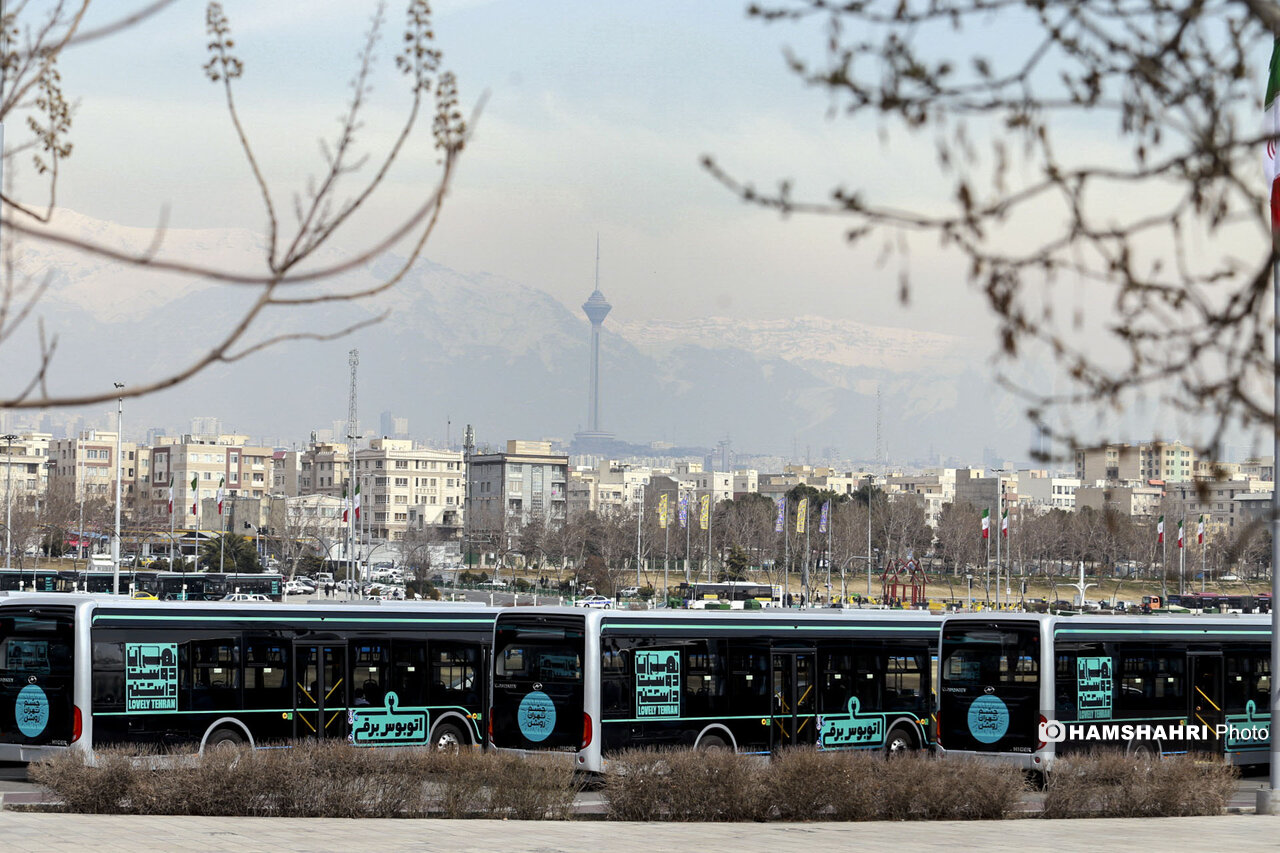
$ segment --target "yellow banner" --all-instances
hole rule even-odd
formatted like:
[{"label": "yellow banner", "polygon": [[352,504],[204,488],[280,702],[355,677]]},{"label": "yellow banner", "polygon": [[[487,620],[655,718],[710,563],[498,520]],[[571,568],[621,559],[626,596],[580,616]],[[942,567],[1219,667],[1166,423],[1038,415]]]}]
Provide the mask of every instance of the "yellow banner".
[{"label": "yellow banner", "polygon": [[659,525],[661,529],[666,529],[668,525],[668,515],[669,495],[665,493],[660,495],[658,505],[658,513]]},{"label": "yellow banner", "polygon": [[801,533],[805,532],[807,525],[807,517],[808,499],[804,498],[799,501],[797,508],[797,513],[796,532]]},{"label": "yellow banner", "polygon": [[700,528],[707,531],[710,521],[710,495],[703,495],[700,499]]}]

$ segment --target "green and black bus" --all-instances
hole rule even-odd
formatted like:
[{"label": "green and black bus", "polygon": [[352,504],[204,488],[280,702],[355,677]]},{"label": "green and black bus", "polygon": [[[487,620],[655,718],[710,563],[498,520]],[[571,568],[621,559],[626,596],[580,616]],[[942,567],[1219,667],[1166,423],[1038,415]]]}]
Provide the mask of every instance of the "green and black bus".
[{"label": "green and black bus", "polygon": [[821,749],[915,750],[928,747],[932,739],[930,684],[941,620],[926,613],[899,611],[615,611],[562,608],[518,608],[503,610],[495,620],[489,743],[496,749],[524,752],[552,751],[571,754],[579,768],[602,773],[611,754],[627,748],[683,746],[765,754],[793,745],[815,745]]},{"label": "green and black bus", "polygon": [[947,616],[942,627],[938,671],[937,749],[939,753],[995,757],[1030,770],[1047,770],[1057,756],[1103,746],[1152,755],[1192,752],[1217,754],[1236,764],[1268,764],[1271,618],[1264,615],[1159,615],[1143,616],[1000,614],[981,613]]},{"label": "green and black bus", "polygon": [[216,745],[277,743],[302,738],[343,738],[357,746],[480,745],[494,610],[479,605],[375,602],[286,604],[142,601],[71,593],[17,593],[0,596],[0,761],[29,761],[65,748],[91,749],[110,744],[147,744],[165,748],[202,750]]}]

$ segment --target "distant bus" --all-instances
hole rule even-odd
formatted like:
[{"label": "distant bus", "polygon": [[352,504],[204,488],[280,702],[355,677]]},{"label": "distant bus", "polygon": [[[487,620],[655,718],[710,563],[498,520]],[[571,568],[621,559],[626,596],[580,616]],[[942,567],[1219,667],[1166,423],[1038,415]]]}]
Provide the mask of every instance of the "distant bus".
[{"label": "distant bus", "polygon": [[694,584],[681,583],[678,588],[678,595],[689,603],[689,607],[695,609],[704,608],[708,602],[729,602],[731,609],[746,609],[748,602],[756,602],[762,607],[776,607],[782,604],[781,586],[746,582],[699,582]]},{"label": "distant bus", "polygon": [[357,746],[480,744],[494,610],[478,606],[413,603],[316,603],[304,605],[142,601],[78,594],[17,594],[0,596],[0,761],[31,761],[67,748],[88,750],[110,744],[147,744],[165,748],[201,750],[224,744],[258,744],[296,739],[345,739]]},{"label": "distant bus", "polygon": [[881,749],[892,752],[926,748],[931,742],[931,668],[937,646],[941,618],[918,612],[800,611],[769,610],[755,613],[686,611],[622,611],[563,608],[511,608],[499,613],[494,626],[490,745],[503,751],[565,753],[582,769],[599,772],[617,751],[640,747],[728,748],[743,753],[768,753],[793,745],[816,745],[820,750]]},{"label": "distant bus", "polygon": [[937,750],[942,754],[990,756],[1032,770],[1046,770],[1057,756],[1104,746],[1154,755],[1189,752],[1216,754],[1238,764],[1269,763],[1270,617],[1256,615],[1053,616],[1026,614],[964,614],[945,618],[939,654]]}]

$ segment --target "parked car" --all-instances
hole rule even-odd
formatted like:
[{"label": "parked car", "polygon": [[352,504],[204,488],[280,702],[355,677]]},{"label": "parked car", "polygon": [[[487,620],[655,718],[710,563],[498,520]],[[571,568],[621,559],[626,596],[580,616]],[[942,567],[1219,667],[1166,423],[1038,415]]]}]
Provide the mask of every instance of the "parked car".
[{"label": "parked car", "polygon": [[634,586],[627,587],[620,590],[620,595],[623,597],[635,597],[639,595],[639,588]]},{"label": "parked car", "polygon": [[230,593],[223,597],[222,601],[243,602],[271,602],[270,598],[264,594],[256,593]]},{"label": "parked car", "polygon": [[507,586],[505,582],[498,580],[489,580],[479,583],[477,588],[484,589],[506,590]]},{"label": "parked car", "polygon": [[612,599],[602,595],[590,595],[575,601],[574,606],[578,607],[598,609],[614,609],[614,603]]}]

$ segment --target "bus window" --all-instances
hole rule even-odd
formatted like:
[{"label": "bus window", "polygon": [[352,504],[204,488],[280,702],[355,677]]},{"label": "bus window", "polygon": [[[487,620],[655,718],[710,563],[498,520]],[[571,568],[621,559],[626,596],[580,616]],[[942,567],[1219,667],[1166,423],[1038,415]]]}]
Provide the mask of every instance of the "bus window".
[{"label": "bus window", "polygon": [[884,710],[909,710],[918,709],[922,704],[927,688],[925,681],[927,677],[927,655],[890,655],[886,661]]},{"label": "bus window", "polygon": [[1226,648],[1224,652],[1224,711],[1228,713],[1244,713],[1248,702],[1253,701],[1257,711],[1265,713],[1269,700],[1269,675],[1270,661],[1267,651],[1260,649],[1236,649]]},{"label": "bus window", "polygon": [[765,711],[768,709],[768,701],[770,654],[763,650],[734,650],[730,656],[729,678],[730,700],[732,705],[758,709],[763,702]]},{"label": "bus window", "polygon": [[352,679],[354,704],[361,705],[383,706],[386,689],[386,679],[389,657],[389,649],[386,643],[361,641],[352,643]]},{"label": "bus window", "polygon": [[218,710],[233,709],[239,706],[239,649],[235,639],[218,638],[191,641],[189,645],[192,670],[192,710]]},{"label": "bus window", "polygon": [[723,648],[723,641],[712,640],[697,642],[685,651],[685,702],[686,714],[693,716],[705,716],[721,712],[725,691],[724,657],[717,650]]},{"label": "bus window", "polygon": [[631,715],[633,689],[629,665],[631,658],[629,650],[621,648],[617,640],[602,640],[601,665],[601,713],[603,718],[624,719]]},{"label": "bus window", "polygon": [[124,667],[124,653],[123,642],[94,642],[92,649],[92,702],[95,710],[116,711],[123,709],[125,702]]},{"label": "bus window", "polygon": [[469,706],[479,699],[476,681],[479,651],[470,645],[434,642],[431,649],[431,685],[430,699],[432,705],[460,705]]},{"label": "bus window", "polygon": [[396,639],[392,645],[391,688],[396,692],[400,707],[422,707],[428,704],[427,693],[428,669],[426,663],[427,647],[425,642],[414,640]]},{"label": "bus window", "polygon": [[289,648],[281,640],[266,638],[247,638],[245,644],[244,679],[244,708],[281,708],[291,704],[291,685],[288,680],[289,666]]},{"label": "bus window", "polygon": [[1185,654],[1180,650],[1130,647],[1120,650],[1120,690],[1118,698],[1118,710],[1125,712],[1143,712],[1181,706],[1179,701],[1185,696]]}]

